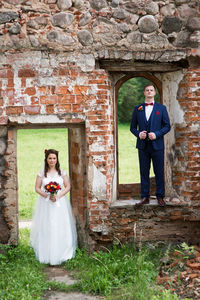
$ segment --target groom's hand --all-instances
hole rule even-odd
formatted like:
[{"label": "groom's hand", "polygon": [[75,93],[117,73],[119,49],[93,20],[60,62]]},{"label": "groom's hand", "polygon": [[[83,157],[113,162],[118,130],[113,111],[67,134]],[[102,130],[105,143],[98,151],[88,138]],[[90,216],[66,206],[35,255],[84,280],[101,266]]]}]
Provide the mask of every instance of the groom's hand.
[{"label": "groom's hand", "polygon": [[142,139],[146,139],[147,133],[147,131],[141,131],[139,134],[139,138]]},{"label": "groom's hand", "polygon": [[154,132],[150,132],[148,135],[148,138],[151,140],[155,140],[156,138],[156,136]]}]

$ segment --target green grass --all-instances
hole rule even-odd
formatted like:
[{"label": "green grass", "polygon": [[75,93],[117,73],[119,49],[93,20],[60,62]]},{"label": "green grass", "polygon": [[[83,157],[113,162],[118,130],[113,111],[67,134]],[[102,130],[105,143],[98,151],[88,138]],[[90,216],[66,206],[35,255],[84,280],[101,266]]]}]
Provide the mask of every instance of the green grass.
[{"label": "green grass", "polygon": [[58,128],[60,129],[32,129],[18,130],[17,139],[17,152],[18,182],[18,186],[19,188],[18,193],[19,211],[19,215],[20,219],[31,219],[32,217],[34,204],[38,195],[35,192],[35,182],[37,173],[40,171],[44,164],[44,150],[52,148],[59,151],[59,160],[62,168],[68,172],[68,136],[67,129]]},{"label": "green grass", "polygon": [[133,243],[132,245],[127,245],[115,246],[111,249],[107,249],[104,247],[103,251],[95,252],[90,255],[84,250],[77,250],[76,257],[66,263],[66,270],[74,271],[74,275],[78,280],[76,286],[81,292],[105,296],[105,299],[110,300],[122,299],[139,300],[178,300],[177,295],[173,294],[169,291],[163,289],[156,284],[156,279],[158,275],[160,267],[161,259],[165,250],[164,248],[156,247],[153,250],[146,247],[146,246],[138,250]]},{"label": "green grass", "polygon": [[33,250],[29,247],[28,243],[29,231],[25,229],[21,231],[20,240],[18,247],[13,248],[8,246],[1,245],[0,247],[6,250],[4,254],[0,254],[0,299],[5,300],[22,300],[41,299],[40,297],[41,293],[48,288],[47,284],[45,281],[45,277],[42,271],[44,267],[40,263],[35,260],[35,256]]},{"label": "green grass", "polygon": [[[119,124],[118,127],[118,157],[119,167],[118,165],[119,182],[120,184],[125,183],[139,183],[140,181],[139,161],[138,156],[138,150],[136,147],[136,138],[130,131],[130,124]],[[154,174],[152,168],[151,168],[150,172],[150,176],[154,176]]]},{"label": "green grass", "polygon": [[136,148],[136,138],[130,131],[130,125],[128,124],[119,124],[118,127],[118,160],[119,164],[118,169],[119,179],[119,183],[127,183],[140,182],[139,162],[138,159],[138,151]]},{"label": "green grass", "polygon": [[29,235],[30,233],[28,229],[20,229],[19,245],[15,247],[0,245],[0,300],[30,300],[34,299],[38,300],[42,300],[45,293],[50,290],[70,292],[75,291],[97,295],[103,295],[105,300],[179,300],[178,296],[158,285],[156,279],[160,269],[163,259],[168,251],[169,247],[156,245],[149,247],[145,245],[139,249],[134,244],[118,245],[114,245],[112,249],[103,247],[101,251],[88,254],[85,249],[77,249],[75,257],[67,262],[62,264],[62,267],[72,274],[78,281],[74,285],[66,287],[64,283],[55,282],[49,282],[44,274],[44,270],[47,266],[38,262],[35,257],[34,251],[29,245]]},{"label": "green grass", "polygon": [[27,229],[20,229],[19,244],[17,247],[8,246],[4,245],[0,245],[0,300],[41,300],[46,291],[54,290],[63,291],[70,291],[71,287],[68,287],[63,283],[48,281],[47,277],[44,272],[44,269],[48,266],[40,263],[35,259],[35,254],[29,243],[30,230],[26,228]]}]

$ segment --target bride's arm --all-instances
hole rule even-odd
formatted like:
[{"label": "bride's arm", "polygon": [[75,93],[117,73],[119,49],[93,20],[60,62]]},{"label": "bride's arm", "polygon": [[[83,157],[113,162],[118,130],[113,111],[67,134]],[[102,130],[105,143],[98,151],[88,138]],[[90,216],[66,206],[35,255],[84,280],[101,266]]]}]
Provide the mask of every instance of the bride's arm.
[{"label": "bride's arm", "polygon": [[63,175],[65,176],[62,176],[64,185],[64,189],[59,193],[57,197],[58,199],[62,197],[69,192],[71,187],[70,182],[70,181],[67,175]]},{"label": "bride's arm", "polygon": [[43,197],[47,198],[48,196],[48,194],[41,190],[42,183],[42,179],[41,177],[37,175],[35,185],[35,191],[40,195]]}]

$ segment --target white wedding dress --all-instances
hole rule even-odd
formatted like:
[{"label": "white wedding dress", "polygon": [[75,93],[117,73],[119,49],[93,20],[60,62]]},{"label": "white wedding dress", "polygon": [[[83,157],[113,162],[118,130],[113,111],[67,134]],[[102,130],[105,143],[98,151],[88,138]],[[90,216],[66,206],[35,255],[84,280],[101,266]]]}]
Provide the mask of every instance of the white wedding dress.
[{"label": "white wedding dress", "polygon": [[[37,259],[42,263],[54,265],[58,265],[74,256],[77,244],[77,236],[74,218],[70,202],[65,195],[54,203],[47,198],[39,196],[36,204],[32,222],[32,226],[31,230],[30,239],[31,244],[34,249]],[[62,176],[66,175],[66,172],[62,170],[61,173],[61,177],[58,173],[53,177],[49,177],[51,176],[44,177],[44,173],[45,172],[41,171],[37,174],[42,178],[42,185],[41,189],[44,190],[44,186],[51,181],[56,181],[62,188],[63,184],[63,180]]]}]

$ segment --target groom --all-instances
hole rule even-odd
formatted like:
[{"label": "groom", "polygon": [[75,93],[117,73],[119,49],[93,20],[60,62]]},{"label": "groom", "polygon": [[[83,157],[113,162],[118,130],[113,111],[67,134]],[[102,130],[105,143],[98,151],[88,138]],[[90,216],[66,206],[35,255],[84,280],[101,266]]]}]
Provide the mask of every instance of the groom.
[{"label": "groom", "polygon": [[163,105],[154,101],[154,98],[156,94],[155,88],[153,84],[147,84],[144,89],[145,102],[135,107],[133,112],[130,130],[137,138],[137,142],[136,147],[138,148],[139,158],[140,171],[141,185],[141,201],[135,205],[140,206],[149,203],[150,178],[149,177],[151,160],[153,163],[153,167],[155,175],[156,187],[156,195],[159,206],[165,206],[164,195],[165,197],[164,178],[164,135],[170,131],[170,122],[166,107]]}]

